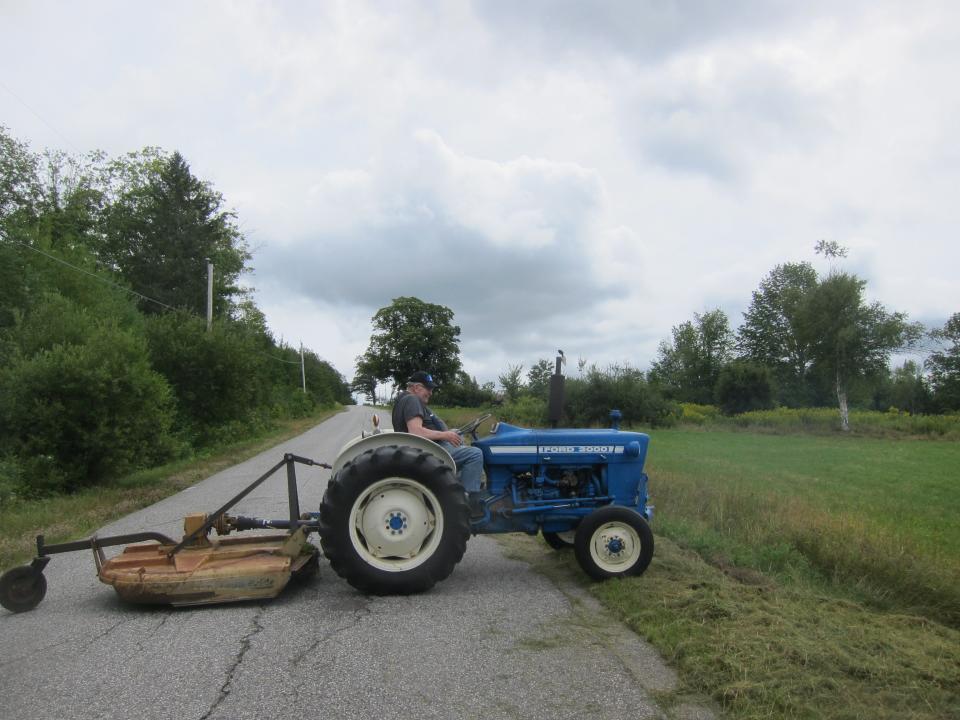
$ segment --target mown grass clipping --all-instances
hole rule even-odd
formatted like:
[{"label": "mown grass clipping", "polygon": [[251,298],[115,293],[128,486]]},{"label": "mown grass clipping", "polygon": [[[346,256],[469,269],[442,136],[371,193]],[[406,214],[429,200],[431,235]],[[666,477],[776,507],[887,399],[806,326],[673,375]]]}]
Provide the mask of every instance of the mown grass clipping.
[{"label": "mown grass clipping", "polygon": [[960,717],[960,632],[922,617],[879,611],[803,582],[780,585],[761,573],[725,572],[704,562],[697,554],[663,539],[645,576],[595,585],[592,591],[640,635],[652,642],[679,671],[688,689],[710,695],[733,716],[740,718],[897,718],[936,719]]}]

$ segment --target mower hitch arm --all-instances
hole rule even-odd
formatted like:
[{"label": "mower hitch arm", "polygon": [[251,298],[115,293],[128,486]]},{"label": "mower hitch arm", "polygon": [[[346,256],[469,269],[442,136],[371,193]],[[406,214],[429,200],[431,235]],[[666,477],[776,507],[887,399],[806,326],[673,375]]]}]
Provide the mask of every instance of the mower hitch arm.
[{"label": "mower hitch arm", "polygon": [[142,532],[106,537],[99,537],[95,535],[83,540],[56,544],[46,544],[43,535],[38,535],[36,539],[38,557],[44,557],[55,554],[91,549],[95,550],[101,547],[108,547],[151,540],[155,540],[163,544],[173,544],[174,540],[158,532]]},{"label": "mower hitch arm", "polygon": [[167,553],[167,557],[171,558],[186,546],[207,533],[219,520],[223,514],[269,478],[282,467],[287,466],[289,512],[290,518],[288,528],[294,529],[302,525],[314,525],[309,521],[300,520],[299,502],[295,471],[295,464],[299,463],[311,466],[317,466],[331,469],[330,465],[307,458],[287,453],[282,460],[254,481],[220,508],[209,516],[204,524],[185,537]]}]

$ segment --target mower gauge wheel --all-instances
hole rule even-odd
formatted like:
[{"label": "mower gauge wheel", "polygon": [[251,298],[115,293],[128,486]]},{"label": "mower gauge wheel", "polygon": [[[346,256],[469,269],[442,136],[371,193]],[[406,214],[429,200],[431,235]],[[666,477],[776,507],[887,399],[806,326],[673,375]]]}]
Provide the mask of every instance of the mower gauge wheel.
[{"label": "mower gauge wheel", "polygon": [[652,558],[654,545],[653,535],[645,519],[638,513],[626,507],[608,506],[594,511],[583,520],[576,531],[575,548],[576,557],[583,570],[594,579],[603,580],[608,578],[640,575],[646,570]]},{"label": "mower gauge wheel", "polygon": [[9,570],[0,577],[0,604],[9,611],[17,613],[33,610],[44,598],[47,588],[46,580],[42,572],[30,566],[21,566]]}]

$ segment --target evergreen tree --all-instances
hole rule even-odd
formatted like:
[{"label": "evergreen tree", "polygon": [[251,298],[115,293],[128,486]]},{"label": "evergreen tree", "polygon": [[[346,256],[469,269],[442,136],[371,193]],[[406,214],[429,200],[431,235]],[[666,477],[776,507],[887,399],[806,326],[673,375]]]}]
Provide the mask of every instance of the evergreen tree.
[{"label": "evergreen tree", "polygon": [[[234,298],[242,294],[236,283],[250,257],[232,212],[224,210],[222,196],[192,174],[184,157],[175,151],[171,156],[148,161],[135,184],[119,196],[106,215],[101,259],[109,267],[118,271],[134,290],[172,307],[186,309],[202,316],[206,314],[207,282],[207,260],[214,264],[214,310],[217,315],[229,313]],[[162,309],[155,304],[143,302],[141,306],[145,312],[157,312]]]}]

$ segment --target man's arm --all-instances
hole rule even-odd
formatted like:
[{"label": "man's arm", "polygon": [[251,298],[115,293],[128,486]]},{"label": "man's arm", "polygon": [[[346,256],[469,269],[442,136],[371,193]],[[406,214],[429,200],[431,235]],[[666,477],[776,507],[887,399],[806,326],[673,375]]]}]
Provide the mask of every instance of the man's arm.
[{"label": "man's arm", "polygon": [[457,447],[463,443],[463,439],[459,434],[452,430],[444,431],[439,431],[427,428],[423,426],[423,418],[420,416],[416,416],[407,420],[407,429],[409,433],[420,436],[433,441],[446,441]]}]

